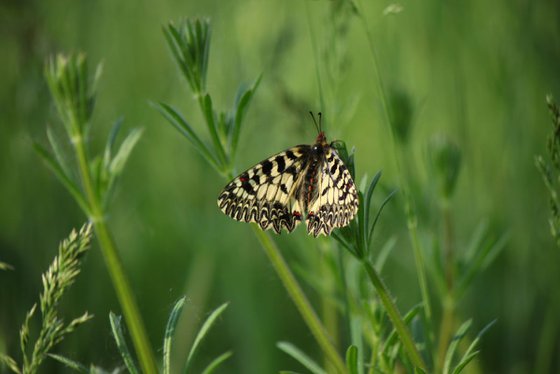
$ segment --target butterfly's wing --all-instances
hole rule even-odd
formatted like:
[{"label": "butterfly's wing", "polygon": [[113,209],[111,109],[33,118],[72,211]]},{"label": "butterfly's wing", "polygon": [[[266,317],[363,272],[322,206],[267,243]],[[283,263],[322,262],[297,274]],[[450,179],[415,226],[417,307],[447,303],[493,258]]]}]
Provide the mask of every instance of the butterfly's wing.
[{"label": "butterfly's wing", "polygon": [[296,192],[303,179],[309,160],[310,145],[299,145],[272,156],[247,170],[234,179],[223,189],[218,198],[218,206],[225,214],[236,220],[246,222],[256,222],[264,230],[272,228],[276,233],[280,233],[283,227],[290,233],[301,221],[302,211],[297,200]]},{"label": "butterfly's wing", "polygon": [[336,152],[334,148],[329,146],[325,148],[325,154],[317,173],[317,193],[314,199],[309,205],[309,212],[306,218],[307,229],[308,233],[316,237],[321,234],[329,235],[333,229],[343,227],[349,224],[357,212],[358,208],[358,194],[353,180],[347,168]]}]

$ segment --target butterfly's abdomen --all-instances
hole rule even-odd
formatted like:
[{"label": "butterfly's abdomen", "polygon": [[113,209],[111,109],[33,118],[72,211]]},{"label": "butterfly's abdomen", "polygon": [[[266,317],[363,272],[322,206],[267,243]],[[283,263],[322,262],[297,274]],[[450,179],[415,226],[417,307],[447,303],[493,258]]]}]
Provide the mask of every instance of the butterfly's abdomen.
[{"label": "butterfly's abdomen", "polygon": [[310,159],[308,168],[307,169],[299,196],[305,212],[308,212],[309,203],[314,200],[317,193],[318,172],[324,153],[324,147],[320,144],[315,144],[311,149],[309,155]]}]

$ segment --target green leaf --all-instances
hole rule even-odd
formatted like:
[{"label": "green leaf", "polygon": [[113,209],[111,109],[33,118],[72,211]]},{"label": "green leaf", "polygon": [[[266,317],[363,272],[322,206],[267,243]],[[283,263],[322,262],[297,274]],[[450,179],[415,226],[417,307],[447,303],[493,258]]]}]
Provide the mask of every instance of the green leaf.
[{"label": "green leaf", "polygon": [[107,140],[104,152],[103,162],[106,169],[108,169],[111,161],[114,145],[116,141],[117,136],[122,126],[123,122],[123,117],[119,117],[115,122],[112,127]]},{"label": "green leaf", "polygon": [[50,126],[47,126],[47,137],[50,145],[54,154],[56,160],[62,171],[64,171],[65,175],[70,176],[71,174],[71,170],[66,162],[67,157],[65,157],[62,147],[58,140],[56,135],[53,132]]},{"label": "green leaf", "polygon": [[232,352],[228,351],[219,356],[213,360],[211,362],[203,371],[202,374],[209,374],[213,373],[215,369],[216,369],[224,362],[230,357],[232,356]]},{"label": "green leaf", "polygon": [[[384,353],[392,346],[399,343],[398,338],[398,333],[394,327],[385,342],[385,345],[382,351]],[[422,308],[422,304],[417,304],[407,312],[403,318],[404,324],[409,324],[415,316],[416,317]]]},{"label": "green leaf", "polygon": [[90,373],[90,370],[79,362],[75,361],[63,356],[55,354],[49,354],[47,355],[63,364],[69,368],[84,374]]},{"label": "green leaf", "polygon": [[112,312],[110,312],[110,321],[113,334],[115,340],[119,351],[123,359],[128,370],[132,374],[139,374],[139,371],[136,366],[128,348],[126,341],[123,334],[121,316],[117,316]]},{"label": "green leaf", "polygon": [[253,97],[255,92],[259,85],[262,77],[262,73],[255,81],[251,87],[238,96],[235,104],[234,121],[233,126],[229,135],[230,157],[233,158],[236,153],[239,139],[240,132],[244,117],[247,111],[249,105]]},{"label": "green leaf", "polygon": [[385,206],[391,199],[395,194],[397,190],[393,190],[384,200],[381,204],[374,219],[374,220],[371,225],[368,236],[368,246],[370,246],[374,231],[374,229],[383,210]]},{"label": "green leaf", "polygon": [[453,374],[459,374],[468,363],[477,355],[479,351],[473,351],[477,348],[482,336],[497,322],[494,320],[489,323],[478,333],[476,338],[473,341],[453,371]]},{"label": "green leaf", "polygon": [[298,348],[292,344],[288,342],[278,342],[277,345],[278,348],[286,353],[299,362],[305,367],[313,374],[326,374],[326,371],[323,369],[313,360],[302,351]]},{"label": "green leaf", "polygon": [[388,256],[393,248],[395,247],[397,240],[395,236],[391,236],[385,243],[377,255],[377,258],[374,265],[375,269],[379,272],[381,272]]},{"label": "green leaf", "polygon": [[219,161],[222,166],[227,164],[227,159],[223,145],[218,134],[214,110],[212,100],[210,95],[206,94],[201,101],[201,105],[208,129]]},{"label": "green leaf", "polygon": [[164,337],[163,350],[163,374],[170,374],[170,365],[171,349],[172,341],[175,331],[178,320],[183,308],[186,297],[181,297],[175,304],[170,314],[165,331]]},{"label": "green leaf", "polygon": [[453,338],[447,350],[444,363],[443,373],[451,373],[451,364],[459,343],[461,339],[465,336],[470,327],[472,323],[471,318],[462,324],[458,329]]},{"label": "green leaf", "polygon": [[109,170],[112,178],[116,177],[121,173],[132,150],[140,138],[144,130],[140,128],[136,128],[131,131],[121,144],[120,148],[112,160],[110,166]]},{"label": "green leaf", "polygon": [[366,216],[366,227],[369,227],[369,223],[370,215],[369,213],[371,208],[371,201],[373,194],[374,191],[381,176],[381,171],[378,171],[373,178],[366,192],[364,206],[366,210],[365,218]]},{"label": "green leaf", "polygon": [[46,149],[39,144],[40,143],[34,142],[34,148],[44,161],[49,167],[53,172],[59,180],[66,188],[74,198],[80,207],[86,214],[86,215],[90,216],[90,210],[88,205],[77,185],[75,183],[64,171],[62,167],[50,154]]},{"label": "green leaf", "polygon": [[346,364],[349,370],[349,374],[358,374],[358,348],[354,345],[350,345],[346,352]]},{"label": "green leaf", "polygon": [[217,170],[221,172],[220,167],[216,158],[196,134],[192,127],[188,123],[175,109],[164,103],[152,103],[152,105],[183,135],[187,138],[199,153]]},{"label": "green leaf", "polygon": [[218,317],[222,314],[227,307],[229,303],[224,303],[219,307],[215,309],[205,321],[202,326],[198,333],[190,350],[186,363],[184,372],[186,372],[196,352],[199,345],[202,340],[206,335],[215,322]]}]

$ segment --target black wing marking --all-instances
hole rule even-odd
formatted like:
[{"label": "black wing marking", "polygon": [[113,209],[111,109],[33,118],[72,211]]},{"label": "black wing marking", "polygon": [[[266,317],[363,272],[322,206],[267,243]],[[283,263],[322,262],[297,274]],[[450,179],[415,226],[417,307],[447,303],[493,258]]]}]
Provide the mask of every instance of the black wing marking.
[{"label": "black wing marking", "polygon": [[217,201],[219,208],[227,215],[236,220],[246,222],[257,222],[262,230],[272,229],[279,234],[284,227],[290,233],[301,222],[301,209],[294,193],[302,180],[302,176],[307,166],[310,147],[309,145],[299,145],[272,156],[242,173],[225,186]]},{"label": "black wing marking", "polygon": [[325,235],[329,235],[333,229],[343,227],[349,224],[357,212],[358,208],[358,194],[353,180],[347,168],[334,149],[329,146],[326,150],[323,161],[319,169],[317,177],[318,185],[318,193],[313,201],[309,205],[309,213],[306,218],[307,229],[308,233],[316,237],[321,234]]}]

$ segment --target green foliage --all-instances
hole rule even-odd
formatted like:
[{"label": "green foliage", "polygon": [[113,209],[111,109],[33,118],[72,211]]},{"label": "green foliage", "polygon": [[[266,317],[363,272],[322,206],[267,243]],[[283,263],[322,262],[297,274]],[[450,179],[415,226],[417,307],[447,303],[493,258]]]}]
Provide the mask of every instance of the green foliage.
[{"label": "green foliage", "polygon": [[541,155],[535,157],[535,163],[543,178],[546,187],[550,196],[549,200],[551,215],[549,219],[549,225],[551,234],[560,248],[560,203],[559,198],[560,168],[560,109],[551,96],[547,96],[547,102],[551,117],[553,127],[548,139],[547,147],[548,155],[548,161]]},{"label": "green foliage", "polygon": [[46,273],[42,275],[43,290],[40,295],[39,307],[41,314],[41,326],[32,349],[30,342],[30,323],[35,314],[36,304],[27,312],[26,317],[20,331],[20,345],[22,361],[19,365],[14,359],[4,354],[0,354],[0,362],[4,363],[9,369],[16,373],[37,373],[41,365],[51,350],[78,327],[93,317],[87,312],[67,323],[59,315],[58,307],[61,300],[64,295],[72,285],[80,272],[81,262],[90,245],[92,234],[92,228],[91,224],[86,224],[77,232],[73,230],[67,239],[60,243],[58,253]]},{"label": "green foliage", "polygon": [[[181,369],[197,332],[197,315],[226,299],[232,302],[220,328],[212,331],[199,346],[189,369],[200,372],[227,357],[230,348],[236,355],[215,371],[265,373],[284,368],[306,373],[309,369],[273,345],[285,339],[326,372],[391,373],[415,370],[360,257],[378,273],[429,372],[557,372],[560,301],[558,291],[559,229],[556,199],[559,173],[545,138],[558,135],[551,98],[552,127],[542,100],[547,91],[558,97],[560,40],[557,2],[451,2],[442,7],[439,1],[392,3],[354,1],[157,3],[145,8],[102,0],[94,3],[72,2],[33,3],[9,2],[2,5],[1,67],[0,178],[0,259],[16,271],[1,271],[0,351],[19,359],[18,332],[36,292],[31,281],[51,259],[37,249],[83,219],[81,210],[92,219],[104,261],[88,261],[73,295],[64,299],[64,313],[80,315],[84,305],[97,315],[122,314],[122,330],[138,370],[146,371],[140,361],[151,354],[131,346],[138,335],[121,295],[117,306],[112,294],[120,287],[120,255],[140,303],[147,336],[160,341],[168,303],[186,293],[195,308],[180,322],[165,346],[152,339],[158,360],[153,369]],[[341,244],[328,238],[307,238],[302,230],[278,237],[252,231],[221,216],[214,202],[222,182],[211,169],[226,178],[278,150],[313,138],[306,116],[309,110],[325,112],[327,137],[344,139],[352,151],[350,160],[367,214],[362,215]],[[95,319],[86,339],[81,328],[56,346],[58,352],[84,362],[110,362],[114,355],[106,344],[85,344],[107,341],[107,318]],[[66,55],[47,59],[54,78],[54,106],[47,98],[51,85],[42,81],[40,65],[58,48],[84,50],[89,55]],[[162,113],[187,139],[187,150],[161,126]],[[29,148],[28,139],[38,140],[36,148],[63,187],[47,175]],[[83,372],[111,372],[51,354],[69,368]],[[38,326],[38,304],[27,331],[29,357]],[[193,15],[205,16],[164,26],[164,35],[157,32],[164,19]],[[440,134],[457,152],[437,151],[433,134]],[[128,123],[145,127],[129,137],[130,148],[121,141],[129,134]],[[480,340],[477,332],[494,317],[499,320]],[[92,59],[104,61],[103,80],[99,80]],[[61,364],[46,359],[40,370],[53,371]],[[349,346],[357,347],[350,369],[345,356]],[[376,170],[384,171],[366,202]],[[466,320],[472,321],[469,328],[457,335]],[[275,281],[270,270],[278,271],[280,282]],[[261,242],[266,256],[255,251]]]},{"label": "green foliage", "polygon": [[[181,297],[175,304],[170,314],[165,331],[163,349],[163,362],[162,373],[166,374],[174,372],[171,368],[170,355],[177,322],[184,305],[185,297]],[[111,313],[110,317],[113,334],[119,351],[127,368],[130,373],[139,373],[136,363],[129,350],[125,339],[121,322],[121,318]],[[193,371],[189,367],[200,344],[216,321],[219,316],[224,312],[227,307],[227,303],[215,309],[206,320],[201,327],[192,345],[187,358],[185,362],[184,373],[189,373]],[[231,356],[231,352],[225,352],[211,361],[209,365],[201,372],[210,374]]]},{"label": "green foliage", "polygon": [[115,180],[122,173],[125,164],[133,148],[142,133],[138,130],[132,131],[121,144],[117,152],[113,150],[116,137],[122,123],[118,120],[114,125],[102,155],[95,157],[90,156],[88,147],[91,133],[91,120],[95,99],[95,89],[101,73],[101,65],[99,65],[92,81],[88,80],[87,58],[82,54],[72,54],[68,56],[59,55],[46,63],[45,76],[60,119],[73,149],[76,162],[74,175],[80,175],[80,182],[74,179],[61,151],[61,142],[48,130],[48,136],[54,156],[36,142],[35,149],[74,198],[80,207],[93,223],[116,292],[131,330],[135,346],[140,358],[143,370],[147,372],[154,372],[156,367],[140,314],[121,264],[115,245],[106,225],[106,209]]}]

